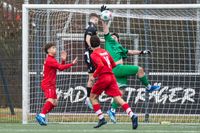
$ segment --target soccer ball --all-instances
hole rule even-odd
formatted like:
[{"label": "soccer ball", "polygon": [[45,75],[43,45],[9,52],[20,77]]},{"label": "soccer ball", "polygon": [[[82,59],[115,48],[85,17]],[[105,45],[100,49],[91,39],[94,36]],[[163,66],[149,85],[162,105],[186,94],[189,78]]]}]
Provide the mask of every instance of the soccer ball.
[{"label": "soccer ball", "polygon": [[112,12],[108,10],[104,10],[101,14],[101,19],[105,21],[109,21],[112,17]]}]

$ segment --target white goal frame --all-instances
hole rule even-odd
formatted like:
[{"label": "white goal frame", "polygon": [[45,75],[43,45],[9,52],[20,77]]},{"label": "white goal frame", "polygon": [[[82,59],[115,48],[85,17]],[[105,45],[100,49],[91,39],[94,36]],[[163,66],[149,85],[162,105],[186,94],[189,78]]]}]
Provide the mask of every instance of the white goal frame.
[{"label": "white goal frame", "polygon": [[[28,33],[29,20],[28,22],[29,18],[28,13],[29,9],[89,9],[101,9],[99,8],[103,5],[101,4],[77,4],[79,5],[71,4],[45,4],[47,5],[41,4],[23,4],[22,13],[23,16],[22,21],[22,27],[23,25],[22,32],[22,122],[23,124],[27,124],[28,123],[29,105],[29,98],[30,100],[29,93],[29,84],[28,61],[28,37],[29,31]],[[200,4],[147,4],[108,4],[107,6],[111,9],[158,9],[200,9]],[[183,73],[183,75],[190,75],[190,73]],[[151,73],[152,75],[156,75],[158,73]],[[198,65],[200,69],[200,64],[200,62]],[[200,73],[200,70],[199,71],[196,73]]]}]

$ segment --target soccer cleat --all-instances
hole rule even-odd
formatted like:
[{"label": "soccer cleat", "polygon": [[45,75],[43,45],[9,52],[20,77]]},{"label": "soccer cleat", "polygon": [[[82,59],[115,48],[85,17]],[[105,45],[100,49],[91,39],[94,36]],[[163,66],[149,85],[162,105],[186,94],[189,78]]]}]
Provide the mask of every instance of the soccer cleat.
[{"label": "soccer cleat", "polygon": [[93,106],[88,96],[85,101],[85,104],[92,110],[93,110]]},{"label": "soccer cleat", "polygon": [[132,127],[133,129],[137,129],[138,125],[138,116],[137,115],[133,115],[131,119],[132,121]]},{"label": "soccer cleat", "polygon": [[111,121],[112,121],[115,125],[116,121],[115,113],[111,111],[111,110],[110,108],[107,112],[108,115]]},{"label": "soccer cleat", "polygon": [[150,92],[149,93],[154,91],[158,91],[160,89],[160,85],[152,85],[150,88],[146,89],[146,92]]},{"label": "soccer cleat", "polygon": [[37,114],[35,118],[36,118],[37,122],[42,126],[46,126],[47,124],[45,117],[40,116],[42,115]]},{"label": "soccer cleat", "polygon": [[96,126],[94,126],[94,128],[98,128],[108,123],[107,122],[104,117],[102,120],[101,118]]}]

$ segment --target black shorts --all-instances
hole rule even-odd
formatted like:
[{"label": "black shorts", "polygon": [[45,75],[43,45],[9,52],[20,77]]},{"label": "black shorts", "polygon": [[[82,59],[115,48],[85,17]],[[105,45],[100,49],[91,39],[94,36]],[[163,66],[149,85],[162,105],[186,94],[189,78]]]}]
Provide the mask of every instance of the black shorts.
[{"label": "black shorts", "polygon": [[95,67],[92,62],[92,60],[90,56],[93,51],[89,49],[86,49],[84,54],[84,58],[86,65],[87,63],[88,73],[94,73],[95,69]]}]

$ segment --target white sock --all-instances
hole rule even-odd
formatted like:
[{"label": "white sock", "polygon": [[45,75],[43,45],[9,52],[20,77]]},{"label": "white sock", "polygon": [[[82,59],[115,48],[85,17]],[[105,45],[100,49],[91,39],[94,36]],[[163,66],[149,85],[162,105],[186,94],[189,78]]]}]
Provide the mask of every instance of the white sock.
[{"label": "white sock", "polygon": [[131,119],[134,114],[131,109],[130,106],[127,110],[126,108],[126,112],[129,117],[130,117]]},{"label": "white sock", "polygon": [[116,113],[116,109],[112,108],[111,107],[111,112]]},{"label": "white sock", "polygon": [[100,108],[99,110],[95,112],[98,116],[99,119],[103,119],[104,117],[102,112]]},{"label": "white sock", "polygon": [[151,86],[150,83],[147,87],[148,91],[151,87]]},{"label": "white sock", "polygon": [[43,117],[45,117],[45,114],[40,113],[39,115]]}]

